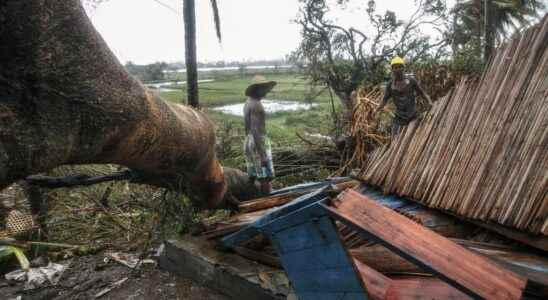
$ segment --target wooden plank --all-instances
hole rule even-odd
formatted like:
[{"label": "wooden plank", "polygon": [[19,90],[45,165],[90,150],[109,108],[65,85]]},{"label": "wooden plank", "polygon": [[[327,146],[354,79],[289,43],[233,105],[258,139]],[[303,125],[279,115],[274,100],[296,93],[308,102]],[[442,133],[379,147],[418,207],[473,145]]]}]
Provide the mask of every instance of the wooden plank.
[{"label": "wooden plank", "polygon": [[[287,203],[291,202],[295,200],[299,197],[308,193],[309,193],[315,189],[306,189],[297,191],[284,193],[252,200],[241,203],[238,207],[241,212],[246,213],[257,211],[274,207],[283,205]],[[336,191],[341,191],[348,188],[352,188],[358,185],[360,181],[354,180],[350,180],[339,183],[333,185]],[[328,185],[325,182],[324,185]]]},{"label": "wooden plank", "polygon": [[347,190],[341,194],[331,207],[324,207],[336,218],[368,236],[373,236],[391,250],[438,276],[443,280],[467,294],[475,298],[496,299],[520,299],[526,284],[526,279],[500,267],[482,256],[472,253],[461,246],[429,230],[416,223],[352,190]]},{"label": "wooden plank", "polygon": [[[548,287],[548,258],[520,249],[492,244],[462,240],[450,239],[469,250],[487,257],[503,267],[525,278],[530,282],[535,282],[541,285]],[[422,269],[379,244],[373,244],[371,245],[365,245],[358,248],[349,250],[352,257],[382,273],[395,274],[418,273],[429,274]]]},{"label": "wooden plank", "polygon": [[353,262],[356,267],[357,272],[359,272],[361,278],[371,299],[378,300],[383,300],[386,298],[386,294],[388,290],[392,284],[392,280],[389,278],[356,259],[353,259]]},{"label": "wooden plank", "polygon": [[440,299],[449,300],[453,299],[457,300],[471,299],[469,296],[458,290],[452,287],[446,283],[436,278],[422,277],[411,277],[404,279],[393,279],[392,284],[386,292],[386,299],[410,300],[419,299]]},{"label": "wooden plank", "polygon": [[386,299],[408,300],[415,299],[470,299],[470,297],[440,280],[435,278],[420,276],[409,276],[402,278],[390,278],[382,274],[362,263],[354,258],[354,262],[363,280],[369,295],[373,299],[383,300]]},{"label": "wooden plank", "polygon": [[282,205],[292,201],[298,197],[308,192],[302,191],[300,192],[292,192],[284,194],[271,196],[257,199],[243,202],[238,207],[239,211],[244,213],[257,211]]}]

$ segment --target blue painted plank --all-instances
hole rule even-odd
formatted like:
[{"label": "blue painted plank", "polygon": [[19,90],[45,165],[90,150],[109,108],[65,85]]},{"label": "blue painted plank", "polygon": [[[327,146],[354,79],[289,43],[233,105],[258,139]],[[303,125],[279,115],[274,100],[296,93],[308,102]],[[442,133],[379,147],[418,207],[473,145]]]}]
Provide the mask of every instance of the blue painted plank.
[{"label": "blue painted plank", "polygon": [[259,233],[267,235],[272,241],[287,274],[301,300],[308,299],[339,299],[355,300],[367,299],[365,290],[352,262],[342,244],[335,226],[322,204],[325,200],[327,187],[310,194],[300,197],[296,200],[279,208],[236,233],[224,238],[222,242],[227,246],[235,245],[250,238]]},{"label": "blue painted plank", "polygon": [[[362,284],[357,277],[354,267],[348,267],[346,268],[329,269],[321,271],[314,270],[297,273],[292,274],[288,273],[291,279],[292,286],[296,290],[298,295],[308,292],[328,293],[341,292],[354,292],[359,293],[364,291]],[[294,280],[294,278],[298,278],[298,280]]]},{"label": "blue painted plank", "polygon": [[263,227],[270,223],[274,222],[283,217],[306,206],[316,202],[322,201],[326,196],[327,187],[302,196],[287,204],[282,206],[270,213],[260,218],[253,223],[238,231],[221,239],[220,242],[221,246],[228,248],[232,247],[252,238],[261,232]]},{"label": "blue painted plank", "polygon": [[[329,216],[324,216],[317,218],[310,218],[311,211],[318,210],[320,205],[316,203],[280,219],[277,223],[271,224],[271,228],[282,229],[271,233],[273,244],[280,257],[283,266],[299,297],[303,299],[302,294],[308,292],[315,294],[309,296],[318,298],[317,293],[330,299],[343,299],[346,293],[351,292],[362,295],[360,299],[365,299],[365,292],[361,280],[354,267],[353,263],[349,258],[347,252],[343,247],[333,222]],[[294,226],[276,226],[278,223],[290,223]],[[320,213],[326,213],[322,209]]]},{"label": "blue painted plank", "polygon": [[298,295],[300,300],[366,300],[368,299],[365,293],[302,293]]},{"label": "blue painted plank", "polygon": [[275,233],[271,235],[271,239],[276,241],[275,245],[280,256],[288,252],[293,252],[298,250],[302,250],[320,246],[326,246],[333,243],[340,243],[337,232],[333,228],[332,220],[328,217],[324,216],[315,221],[311,221],[295,226],[289,227],[281,231]]},{"label": "blue painted plank", "polygon": [[314,192],[299,197],[293,201],[286,204],[278,208],[255,222],[254,225],[262,227],[282,217],[284,217],[292,213],[317,202],[323,201],[327,197],[326,193],[329,187],[325,187]]},{"label": "blue painted plank", "polygon": [[273,222],[271,222],[261,227],[261,231],[266,234],[272,234],[286,229],[287,228],[298,226],[298,225],[312,221],[316,222],[323,217],[328,215],[327,211],[323,207],[318,205],[318,203],[323,203],[323,201],[318,201],[320,202],[313,203],[305,207],[277,219]]},{"label": "blue painted plank", "polygon": [[300,271],[317,270],[330,269],[338,267],[346,267],[351,265],[351,262],[345,250],[340,243],[335,241],[333,243],[323,246],[322,245],[320,250],[318,247],[301,250],[293,252],[284,253],[282,258],[283,262],[287,262],[287,265],[283,265],[285,270],[298,272]]},{"label": "blue painted plank", "polygon": [[342,300],[367,300],[368,298],[368,296],[366,292],[362,292],[360,293],[346,293],[343,298],[339,298]]}]

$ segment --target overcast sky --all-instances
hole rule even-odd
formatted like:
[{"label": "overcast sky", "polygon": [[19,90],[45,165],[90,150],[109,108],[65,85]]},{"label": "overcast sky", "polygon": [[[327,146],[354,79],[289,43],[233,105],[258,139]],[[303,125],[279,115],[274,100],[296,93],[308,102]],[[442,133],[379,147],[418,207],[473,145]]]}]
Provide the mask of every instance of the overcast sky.
[{"label": "overcast sky", "polygon": [[[217,41],[214,29],[210,0],[196,0],[197,46],[198,60],[203,62],[224,60],[229,61],[237,61],[282,58],[297,47],[300,37],[300,27],[292,22],[298,14],[298,0],[218,0],[223,38],[221,47]],[[144,64],[160,61],[172,62],[184,60],[184,30],[182,12],[182,0],[110,0],[102,4],[96,10],[87,10],[96,28],[122,63],[129,61],[139,64]],[[355,0],[353,5],[342,11],[333,11],[332,15],[339,24],[365,29],[365,16],[363,10],[367,4],[367,0]],[[379,13],[387,9],[395,11],[399,19],[407,19],[415,9],[414,0],[385,0],[376,2]],[[451,4],[455,0],[448,0]]]}]

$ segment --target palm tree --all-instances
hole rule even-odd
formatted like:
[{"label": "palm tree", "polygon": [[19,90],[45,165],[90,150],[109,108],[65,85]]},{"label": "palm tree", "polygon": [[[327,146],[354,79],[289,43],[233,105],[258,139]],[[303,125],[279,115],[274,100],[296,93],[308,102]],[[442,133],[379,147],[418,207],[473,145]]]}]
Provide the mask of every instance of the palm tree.
[{"label": "palm tree", "polygon": [[530,25],[532,19],[538,16],[538,12],[544,9],[545,5],[543,1],[533,0],[467,0],[465,1],[458,1],[453,11],[458,15],[464,29],[480,38],[483,31],[484,37],[484,50],[488,56],[490,49],[494,48],[495,44],[501,41],[510,34],[519,30],[520,27]]},{"label": "palm tree", "polygon": [[[196,34],[195,11],[195,0],[183,0],[183,13],[185,32],[185,58],[187,82],[187,102],[190,106],[199,107],[198,81],[196,47]],[[220,43],[221,41],[220,20],[218,8],[216,0],[210,0],[213,12],[217,37]]]}]

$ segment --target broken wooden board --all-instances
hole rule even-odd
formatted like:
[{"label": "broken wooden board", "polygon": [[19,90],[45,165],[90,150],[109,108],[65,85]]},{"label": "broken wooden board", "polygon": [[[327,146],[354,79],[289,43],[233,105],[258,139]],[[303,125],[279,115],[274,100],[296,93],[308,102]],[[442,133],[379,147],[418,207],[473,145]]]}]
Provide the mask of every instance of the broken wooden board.
[{"label": "broken wooden board", "polygon": [[501,267],[481,256],[473,253],[453,242],[433,232],[397,213],[373,201],[353,190],[348,190],[339,195],[337,200],[333,202],[333,207],[323,206],[330,212],[332,216],[368,236],[377,240],[390,249],[405,258],[412,261],[473,298],[498,299],[520,299],[526,284],[527,280]]},{"label": "broken wooden board", "polygon": [[276,195],[265,197],[247,201],[242,202],[238,206],[239,212],[245,213],[257,211],[285,204],[307,193],[306,191],[300,191],[298,192],[292,192]]},{"label": "broken wooden board", "polygon": [[291,192],[305,191],[309,193],[313,191],[324,187],[330,185],[336,185],[347,182],[354,181],[351,177],[331,177],[319,182],[312,182],[299,184],[279,189],[272,191],[271,195],[277,195],[286,193]]},{"label": "broken wooden board", "polygon": [[320,187],[316,184],[310,185],[315,188],[302,188],[294,187],[295,191],[290,191],[283,193],[278,193],[270,196],[247,201],[242,202],[238,206],[239,212],[246,213],[253,212],[270,208],[280,206],[293,201],[299,197],[325,186],[333,185],[335,191],[340,191],[357,186],[359,182],[355,180],[348,179],[345,181],[330,181],[322,182]]},{"label": "broken wooden board", "polygon": [[[529,283],[535,283],[539,286],[543,286],[544,290],[548,291],[548,258],[533,253],[522,251],[512,247],[502,246],[494,244],[451,239],[456,243],[472,251],[488,258],[505,268],[527,279]],[[352,257],[380,272],[384,274],[430,274],[419,267],[396,254],[382,245],[378,244],[368,244],[349,250]],[[548,299],[548,293],[534,295],[539,297]]]},{"label": "broken wooden board", "polygon": [[371,298],[378,300],[391,299],[396,300],[427,299],[470,299],[470,297],[437,278],[418,276],[408,276],[404,278],[390,278],[382,274],[370,267],[362,263],[354,258],[354,262]]},{"label": "broken wooden board", "polygon": [[214,243],[201,238],[193,237],[188,235],[176,240],[169,240],[164,243],[165,247],[160,257],[159,262],[161,268],[183,277],[189,278],[234,299],[261,299],[270,300],[297,299],[283,270],[256,263],[236,254],[217,251]]},{"label": "broken wooden board", "polygon": [[[311,193],[304,195],[285,205],[280,207],[274,208],[268,211],[268,214],[264,214],[246,227],[239,231],[223,238],[221,241],[221,245],[228,248],[239,245],[239,244],[252,238],[260,233],[260,229],[266,225],[272,222],[281,216],[287,215],[289,213],[309,205],[309,204],[317,202],[327,197],[328,185]],[[253,213],[259,213],[258,211]]]}]

